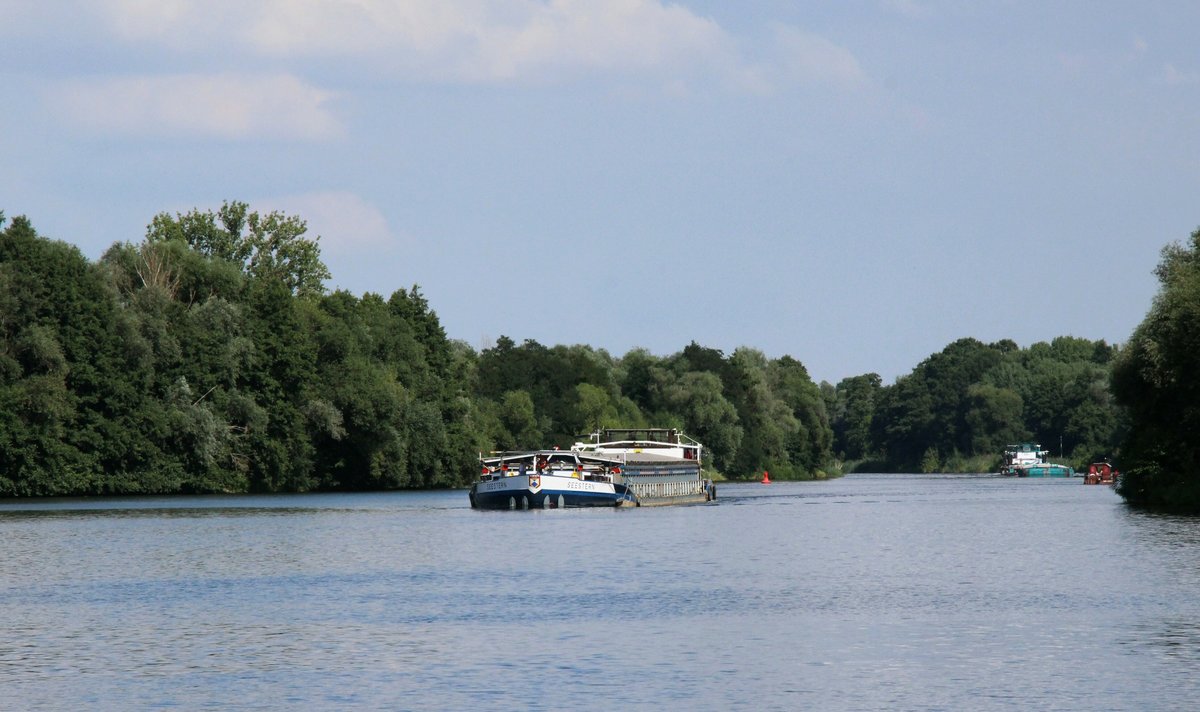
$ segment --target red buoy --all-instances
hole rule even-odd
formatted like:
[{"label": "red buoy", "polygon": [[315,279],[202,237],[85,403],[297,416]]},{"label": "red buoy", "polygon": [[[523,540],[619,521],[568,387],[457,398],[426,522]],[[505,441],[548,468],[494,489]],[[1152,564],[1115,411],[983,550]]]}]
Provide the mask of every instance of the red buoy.
[{"label": "red buoy", "polygon": [[771,480],[770,480],[768,471],[764,470],[763,477],[761,481],[762,484],[771,484]]}]

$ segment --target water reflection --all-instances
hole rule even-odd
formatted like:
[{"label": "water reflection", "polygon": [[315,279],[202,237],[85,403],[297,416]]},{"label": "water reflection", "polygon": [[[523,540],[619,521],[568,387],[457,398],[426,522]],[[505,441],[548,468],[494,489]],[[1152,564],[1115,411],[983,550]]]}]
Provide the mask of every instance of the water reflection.
[{"label": "water reflection", "polygon": [[1122,638],[1121,642],[1135,653],[1147,650],[1154,655],[1178,661],[1194,662],[1200,659],[1200,617],[1167,616],[1149,621],[1141,621],[1131,624],[1128,634]]},{"label": "water reflection", "polygon": [[1194,517],[1146,512],[1125,506],[1122,510],[1127,535],[1141,543],[1181,548],[1192,548],[1200,545],[1200,517]]},{"label": "water reflection", "polygon": [[317,509],[298,507],[272,507],[266,508],[249,506],[229,507],[210,507],[198,508],[182,506],[168,507],[106,507],[99,506],[88,508],[60,509],[22,509],[0,510],[0,521],[41,520],[90,520],[99,518],[147,519],[172,518],[237,517],[288,516],[326,512],[335,514],[353,510]]}]

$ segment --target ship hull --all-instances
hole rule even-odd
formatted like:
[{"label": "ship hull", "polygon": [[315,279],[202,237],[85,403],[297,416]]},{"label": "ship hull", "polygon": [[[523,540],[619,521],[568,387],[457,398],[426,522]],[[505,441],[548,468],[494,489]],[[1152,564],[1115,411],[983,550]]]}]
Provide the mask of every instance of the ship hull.
[{"label": "ship hull", "polygon": [[515,475],[475,483],[470,490],[470,501],[473,508],[504,510],[597,507],[612,507],[637,503],[624,485],[610,482],[594,482],[573,477],[543,474],[539,475]]},{"label": "ship hull", "polygon": [[1017,474],[1021,477],[1038,478],[1067,478],[1073,476],[1074,472],[1073,468],[1067,466],[1053,465],[1042,465],[1020,469]]}]

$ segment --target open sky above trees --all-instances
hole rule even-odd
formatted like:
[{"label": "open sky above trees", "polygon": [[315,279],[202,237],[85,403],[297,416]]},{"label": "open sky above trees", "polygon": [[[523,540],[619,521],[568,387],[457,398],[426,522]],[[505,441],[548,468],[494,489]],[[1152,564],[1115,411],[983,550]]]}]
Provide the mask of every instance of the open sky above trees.
[{"label": "open sky above trees", "polygon": [[[548,344],[587,344],[620,355],[638,346],[666,358],[693,341],[728,354],[747,344],[775,360],[791,353],[819,383],[876,371],[885,385],[957,339],[1013,340],[1022,347],[1066,335],[1112,343],[1128,340],[1154,295],[1159,249],[1195,229],[1200,167],[1200,60],[1193,47],[1200,6],[1187,2],[1021,2],[970,4],[916,0],[813,4],[748,1],[310,0],[23,2],[0,0],[0,74],[8,99],[0,116],[0,210],[31,217],[39,234],[72,243],[95,261],[115,242],[140,243],[154,214],[218,209],[226,199],[301,216],[319,236],[330,287],[386,295],[419,283],[448,335],[481,350],[502,336]],[[491,281],[501,270],[529,283],[504,289]]]}]

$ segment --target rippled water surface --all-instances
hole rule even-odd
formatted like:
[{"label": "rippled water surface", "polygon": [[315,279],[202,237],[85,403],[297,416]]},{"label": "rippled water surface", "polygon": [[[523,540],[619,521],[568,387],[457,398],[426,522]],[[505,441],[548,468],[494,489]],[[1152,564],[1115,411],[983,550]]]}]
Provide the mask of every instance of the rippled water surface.
[{"label": "rippled water surface", "polygon": [[980,476],[857,475],[829,482],[721,485],[717,505],[619,510],[473,512],[463,491],[434,493],[0,502],[0,707],[7,709],[628,709],[937,709],[1192,710],[1200,697],[1200,520],[1131,513],[1108,486],[1083,486],[1078,479],[1036,481]]}]

